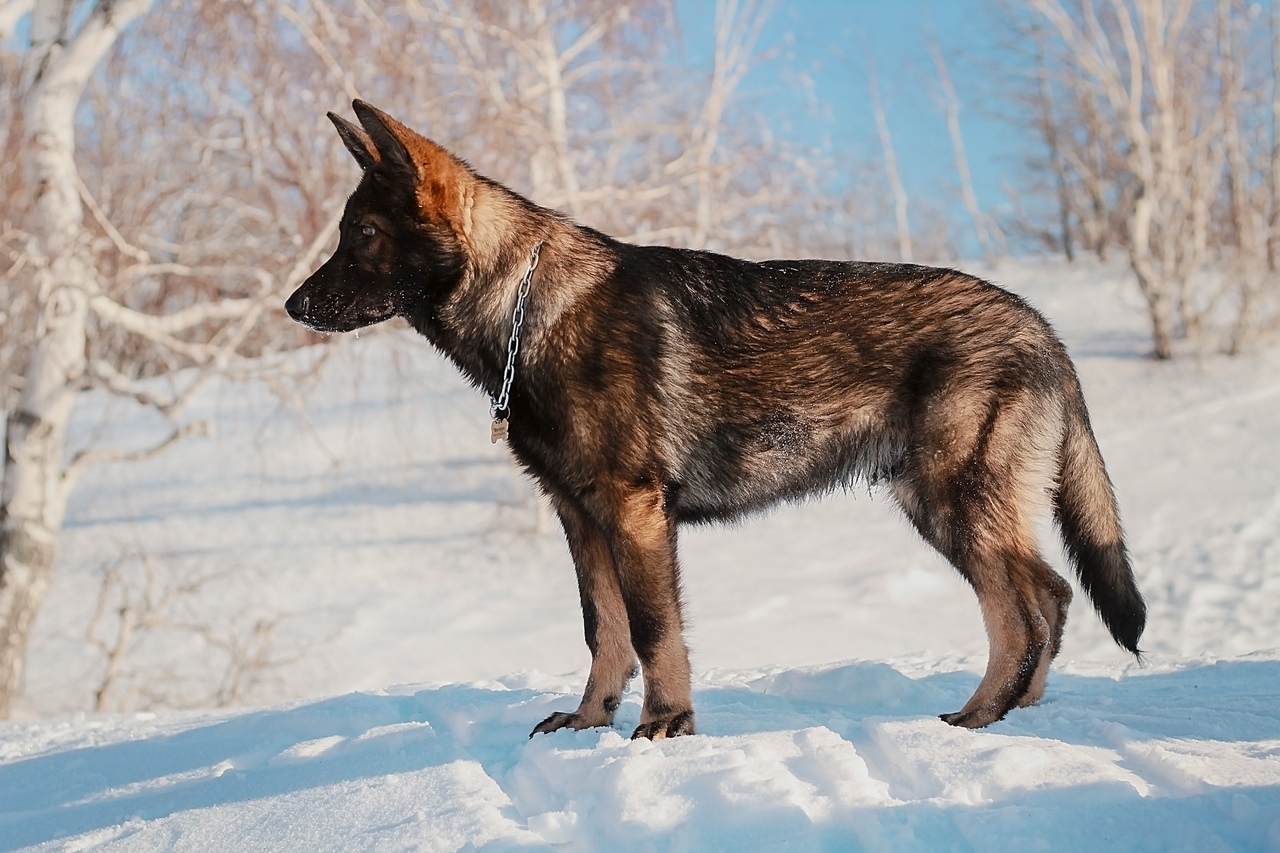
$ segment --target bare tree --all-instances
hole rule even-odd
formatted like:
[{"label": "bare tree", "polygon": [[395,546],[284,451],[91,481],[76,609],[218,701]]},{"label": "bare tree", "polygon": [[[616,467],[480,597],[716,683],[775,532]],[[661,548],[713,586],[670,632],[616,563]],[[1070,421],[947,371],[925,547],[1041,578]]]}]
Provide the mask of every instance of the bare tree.
[{"label": "bare tree", "polygon": [[1053,185],[1058,217],[1059,245],[1067,261],[1072,263],[1075,259],[1075,243],[1073,232],[1071,201],[1068,186],[1068,178],[1054,109],[1052,89],[1044,59],[1043,38],[1040,27],[1032,23],[1030,34],[1034,52],[1034,63],[1036,79],[1036,95],[1040,132],[1044,138],[1049,158],[1048,166],[1053,176]]},{"label": "bare tree", "polygon": [[1060,0],[1033,0],[1032,6],[1049,22],[1063,47],[1060,59],[1061,82],[1103,122],[1120,132],[1120,140],[1088,140],[1107,143],[1121,161],[1132,192],[1108,200],[1119,206],[1124,222],[1129,261],[1146,301],[1156,358],[1170,358],[1178,334],[1195,335],[1206,307],[1194,287],[1208,257],[1211,211],[1218,196],[1222,174],[1221,105],[1208,93],[1214,84],[1214,66],[1197,19],[1195,0],[1083,0],[1071,9]]},{"label": "bare tree", "polygon": [[[693,169],[697,183],[694,226],[687,242],[694,246],[706,246],[714,231],[724,229],[724,170],[717,160],[724,156],[718,149],[731,102],[743,78],[753,63],[753,54],[768,13],[758,5],[749,3],[740,6],[738,0],[718,0],[717,5],[712,79],[691,135],[689,149],[693,156]],[[679,171],[680,159],[668,164],[668,169]]]},{"label": "bare tree", "polygon": [[930,42],[930,51],[939,80],[940,98],[945,115],[962,201],[973,225],[982,255],[989,262],[1007,253],[1007,245],[1003,234],[997,223],[981,209],[974,189],[959,119],[960,103],[949,72],[945,57],[937,41],[934,37]]},{"label": "bare tree", "polygon": [[76,31],[69,30],[74,4],[68,0],[38,0],[31,13],[31,43],[23,73],[24,158],[31,173],[29,185],[37,188],[30,230],[32,264],[37,268],[39,324],[17,409],[8,416],[3,500],[0,504],[0,717],[6,716],[21,681],[22,665],[31,628],[46,593],[66,500],[60,461],[75,393],[87,369],[85,353],[93,275],[83,244],[84,232],[75,161],[74,118],[81,94],[92,72],[122,29],[148,8],[151,0],[128,0],[96,4]]},{"label": "bare tree", "polygon": [[1274,268],[1280,161],[1274,135],[1280,102],[1277,92],[1280,17],[1271,28],[1259,26],[1263,9],[1242,0],[1032,0],[1031,4],[1006,6],[1017,44],[1033,47],[1035,78],[1025,75],[1019,101],[1031,115],[1051,156],[1031,161],[1032,170],[1052,171],[1058,195],[1058,230],[1102,258],[1110,245],[1124,249],[1146,305],[1155,356],[1170,358],[1179,339],[1200,347],[1214,344],[1233,354],[1260,333],[1275,326],[1280,310],[1280,286]]},{"label": "bare tree", "polygon": [[[1219,0],[1217,19],[1220,94],[1222,102],[1223,143],[1225,151],[1226,216],[1221,217],[1217,237],[1221,265],[1227,280],[1223,288],[1233,300],[1234,319],[1227,336],[1226,351],[1232,355],[1242,350],[1253,336],[1275,320],[1280,285],[1272,261],[1275,230],[1271,221],[1276,207],[1275,189],[1268,166],[1261,165],[1269,153],[1275,157],[1275,140],[1267,141],[1268,131],[1274,132],[1275,116],[1265,119],[1266,105],[1260,94],[1267,76],[1274,78],[1274,65],[1269,75],[1261,69],[1263,62],[1251,63],[1249,33],[1256,30],[1253,20],[1259,12],[1241,5],[1237,0]],[[1271,109],[1279,107],[1273,81]],[[1255,65],[1261,73],[1251,78]]]},{"label": "bare tree", "polygon": [[[742,79],[758,60],[756,45],[770,11],[766,4],[720,0],[717,5],[711,68],[704,81],[679,62],[673,10],[664,3],[530,0],[524,4],[431,1],[406,7],[412,20],[438,39],[436,68],[466,84],[455,91],[475,116],[461,153],[485,157],[485,171],[529,193],[534,198],[628,239],[749,250],[756,246],[796,250],[773,239],[759,210],[798,197],[796,182],[812,177],[784,166],[792,153],[740,118],[734,109]],[[450,128],[433,131],[448,146]]]},{"label": "bare tree", "polygon": [[1269,233],[1267,244],[1268,270],[1273,273],[1280,270],[1280,4],[1272,2],[1270,6],[1269,26],[1270,42],[1270,81],[1272,94],[1270,116],[1271,145],[1269,163],[1270,208],[1268,221]]},{"label": "bare tree", "polygon": [[885,173],[894,198],[894,209],[898,240],[898,254],[901,261],[908,263],[913,261],[913,251],[908,211],[908,197],[902,183],[897,164],[897,160],[891,134],[881,96],[878,76],[873,63],[868,68],[868,81],[874,117],[883,157]]},{"label": "bare tree", "polygon": [[[84,388],[97,385],[152,406],[174,419],[211,374],[254,370],[244,351],[269,308],[306,273],[333,233],[333,225],[315,230],[300,246],[296,230],[266,264],[232,262],[224,245],[215,253],[181,233],[190,209],[212,203],[206,185],[203,198],[188,176],[171,175],[168,187],[161,186],[172,164],[150,163],[148,180],[134,180],[128,191],[111,193],[111,157],[83,156],[106,200],[92,192],[77,163],[76,114],[94,72],[127,26],[147,10],[150,0],[100,0],[79,12],[73,0],[38,0],[31,9],[30,44],[25,56],[15,124],[23,129],[18,149],[27,169],[16,185],[29,204],[8,202],[5,209],[26,217],[24,246],[12,252],[7,276],[35,317],[30,338],[5,352],[10,375],[22,368],[18,397],[8,408],[3,498],[0,502],[0,716],[6,716],[20,687],[27,642],[47,589],[68,498],[83,467],[96,461],[144,456],[200,429],[200,424],[175,424],[170,435],[153,448],[137,450],[83,448],[64,466],[66,434],[75,397]],[[145,247],[118,220],[131,204],[145,207],[166,228]],[[251,211],[231,193],[221,203],[240,206],[222,217],[222,228],[241,226],[247,242],[262,231],[263,211]],[[129,117],[107,113],[94,128],[98,154],[110,150],[114,131]],[[217,138],[201,137],[206,155]],[[146,379],[163,375],[173,378],[163,385]],[[264,152],[244,144],[251,158]],[[133,221],[144,232],[147,219]],[[160,119],[150,133],[166,126]]]}]

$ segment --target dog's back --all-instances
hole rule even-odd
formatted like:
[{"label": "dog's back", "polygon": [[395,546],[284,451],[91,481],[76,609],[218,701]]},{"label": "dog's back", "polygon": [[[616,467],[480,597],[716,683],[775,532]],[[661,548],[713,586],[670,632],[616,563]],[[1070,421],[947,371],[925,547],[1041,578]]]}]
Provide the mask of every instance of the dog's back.
[{"label": "dog's back", "polygon": [[[599,453],[658,457],[672,490],[671,509],[683,520],[727,518],[789,498],[868,481],[888,480],[902,467],[914,423],[941,398],[964,398],[966,407],[998,405],[999,395],[1023,386],[1051,396],[1062,394],[1072,371],[1067,354],[1045,321],[1020,298],[961,272],[913,265],[823,261],[745,261],[708,252],[610,243],[618,262],[584,299],[589,305],[572,324],[556,378],[577,379],[576,417],[589,424],[615,423]],[[609,369],[611,394],[593,394],[592,382],[604,364]],[[530,397],[556,396],[553,388],[533,388]],[[629,453],[629,442],[648,445]]]}]

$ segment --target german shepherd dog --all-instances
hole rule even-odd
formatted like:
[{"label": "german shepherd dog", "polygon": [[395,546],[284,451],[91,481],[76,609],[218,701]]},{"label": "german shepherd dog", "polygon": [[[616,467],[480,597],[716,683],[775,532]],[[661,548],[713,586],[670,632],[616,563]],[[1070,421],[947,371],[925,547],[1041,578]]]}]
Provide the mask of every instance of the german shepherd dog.
[{"label": "german shepherd dog", "polygon": [[623,690],[640,665],[644,707],[633,737],[662,738],[695,732],[676,549],[678,525],[733,519],[774,504],[865,482],[884,484],[923,538],[950,561],[977,593],[989,641],[987,670],[967,704],[941,719],[956,726],[983,727],[1043,698],[1048,667],[1060,648],[1072,589],[1041,557],[1034,528],[1051,510],[1081,584],[1118,645],[1137,655],[1146,609],[1131,571],[1113,493],[1068,353],[1042,316],[1015,295],[959,271],[904,264],[798,260],[750,262],[705,251],[626,244],[538,205],[476,172],[448,151],[363,101],[353,102],[360,126],[328,114],[364,175],[345,207],[337,250],[286,302],[289,316],[317,331],[345,332],[402,316],[495,401],[495,430],[547,496],[562,523],[577,575],[591,667],[581,704],[539,722],[532,734],[611,725]]}]

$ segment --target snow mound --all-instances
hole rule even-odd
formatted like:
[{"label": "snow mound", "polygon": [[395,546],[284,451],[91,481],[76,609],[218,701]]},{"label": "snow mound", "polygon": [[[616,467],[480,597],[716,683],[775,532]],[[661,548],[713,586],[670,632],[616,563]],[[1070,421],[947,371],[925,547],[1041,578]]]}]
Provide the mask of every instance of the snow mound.
[{"label": "snow mound", "polygon": [[883,663],[863,662],[777,671],[725,673],[694,691],[702,734],[668,741],[627,740],[623,735],[639,718],[639,696],[631,694],[620,710],[618,730],[563,731],[530,739],[527,731],[552,710],[571,706],[576,697],[532,688],[487,684],[405,687],[219,716],[108,716],[78,723],[11,725],[6,734],[7,760],[0,765],[0,849],[98,850],[671,849],[685,850],[1264,849],[1280,847],[1280,657],[1259,656],[1215,663],[1157,665],[1147,672],[1057,673],[1051,699],[978,733],[949,727],[933,715],[965,701],[978,676],[958,670],[914,679]]}]

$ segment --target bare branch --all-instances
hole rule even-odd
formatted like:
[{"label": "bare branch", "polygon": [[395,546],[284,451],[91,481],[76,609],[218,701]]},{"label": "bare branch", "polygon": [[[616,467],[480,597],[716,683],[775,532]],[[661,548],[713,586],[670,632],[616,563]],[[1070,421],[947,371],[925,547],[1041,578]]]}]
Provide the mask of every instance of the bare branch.
[{"label": "bare branch", "polygon": [[[120,570],[120,565],[125,557],[121,556],[104,572],[94,612],[85,630],[85,639],[106,658],[105,668],[94,695],[93,711],[100,712],[109,710],[108,697],[119,679],[134,637],[138,615],[137,611],[128,598],[128,589]],[[116,626],[115,637],[109,642],[99,637],[99,627],[105,615],[114,592],[124,600],[115,610]]]},{"label": "bare branch", "polygon": [[194,421],[177,427],[166,437],[152,446],[140,450],[128,451],[118,449],[96,450],[83,450],[76,453],[61,475],[62,487],[69,492],[84,469],[91,465],[113,462],[135,462],[154,457],[175,443],[189,436],[209,436],[213,429],[208,421]]},{"label": "bare branch", "polygon": [[[150,7],[152,0],[117,0],[111,3],[100,3],[95,5],[75,35],[65,32],[71,15],[65,14],[55,41],[37,45],[33,37],[33,48],[40,49],[36,54],[38,62],[27,87],[38,86],[46,90],[67,89],[78,92],[82,90],[89,76],[123,29]],[[57,62],[49,63],[45,61],[49,51],[56,46],[59,52]]]},{"label": "bare branch", "polygon": [[186,357],[196,364],[206,363],[218,354],[219,348],[206,343],[190,343],[174,337],[176,333],[210,321],[243,318],[259,306],[260,300],[247,298],[222,300],[218,302],[194,305],[170,315],[150,315],[122,306],[105,295],[97,294],[90,299],[90,308],[106,322],[112,323],[127,331],[149,340]]},{"label": "bare branch", "polygon": [[343,87],[348,99],[356,99],[360,97],[360,92],[354,80],[347,70],[340,64],[326,45],[325,41],[318,36],[300,14],[287,3],[273,2],[273,6],[280,15],[291,23],[303,37],[307,44],[323,62],[330,73]]},{"label": "bare branch", "polygon": [[114,226],[94,198],[77,171],[74,175],[75,184],[82,201],[119,251],[123,254],[134,259],[142,264],[149,264],[151,260],[150,256],[146,251],[130,245]]}]

